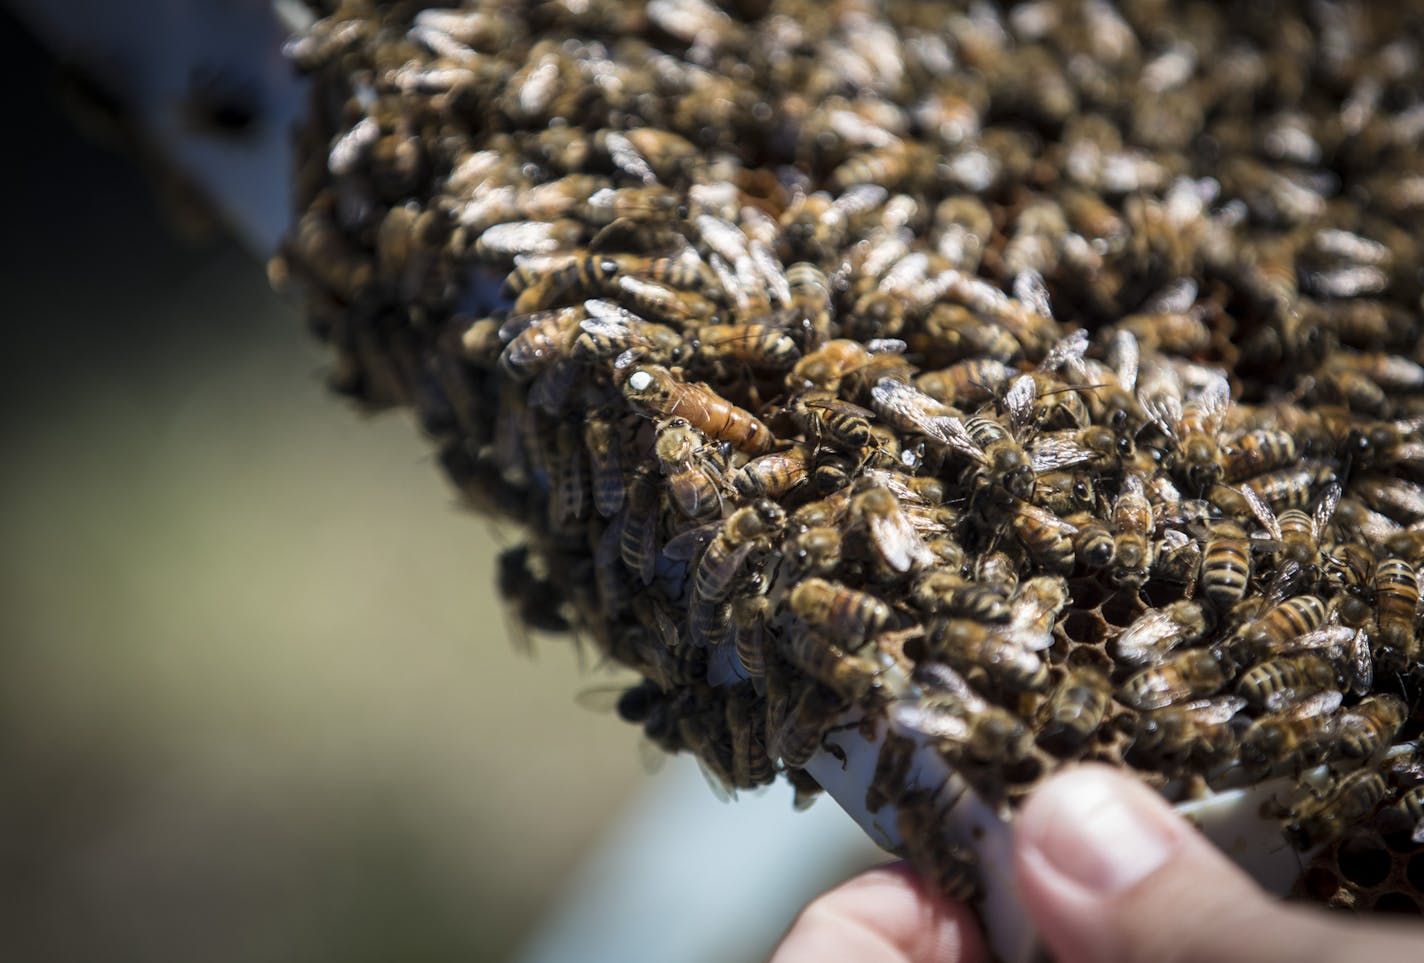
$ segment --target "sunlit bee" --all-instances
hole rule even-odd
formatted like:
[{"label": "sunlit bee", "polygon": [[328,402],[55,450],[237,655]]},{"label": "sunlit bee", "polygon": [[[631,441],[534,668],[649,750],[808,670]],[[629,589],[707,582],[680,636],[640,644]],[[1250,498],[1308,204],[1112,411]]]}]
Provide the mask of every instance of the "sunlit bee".
[{"label": "sunlit bee", "polygon": [[936,400],[952,405],[974,407],[994,398],[1006,388],[1014,372],[1001,362],[991,359],[970,359],[942,369],[921,374],[914,378],[914,385]]},{"label": "sunlit bee", "polygon": [[797,361],[788,380],[788,385],[794,389],[807,386],[835,394],[841,392],[842,382],[853,378],[858,381],[873,376],[900,376],[909,379],[911,369],[897,351],[882,351],[873,353],[859,342],[846,339],[836,339],[825,342]]},{"label": "sunlit bee", "polygon": [[695,292],[683,290],[655,281],[630,275],[621,275],[617,281],[617,289],[612,296],[636,313],[675,327],[683,327],[712,319],[717,314],[717,306],[710,300]]},{"label": "sunlit bee", "polygon": [[1183,599],[1158,609],[1150,609],[1125,628],[1114,640],[1112,652],[1118,661],[1131,665],[1141,665],[1161,661],[1172,649],[1193,645],[1202,640],[1215,622],[1208,609],[1195,600]]},{"label": "sunlit bee", "polygon": [[1274,772],[1300,771],[1319,762],[1341,731],[1341,720],[1332,714],[1342,701],[1339,692],[1324,692],[1264,715],[1253,721],[1242,737],[1241,762],[1249,777],[1260,780]]},{"label": "sunlit bee", "polygon": [[604,188],[591,194],[581,206],[580,214],[589,223],[601,227],[621,218],[631,218],[636,220],[673,218],[684,204],[684,200],[679,192],[659,185],[647,185],[639,187]]},{"label": "sunlit bee", "polygon": [[750,460],[734,475],[733,485],[743,497],[750,498],[763,497],[777,499],[798,488],[806,482],[808,477],[810,451],[804,446],[798,445],[784,451],[772,452]]},{"label": "sunlit bee", "polygon": [[1091,669],[1075,669],[1068,672],[1052,690],[1046,703],[1038,741],[1053,752],[1063,755],[1075,752],[1085,746],[1102,724],[1112,702],[1112,689],[1106,677]]},{"label": "sunlit bee", "polygon": [[636,411],[655,419],[682,418],[713,440],[729,442],[740,451],[755,455],[765,454],[776,441],[770,430],[752,414],[732,404],[705,386],[678,381],[667,369],[656,366],[644,366],[633,371],[623,383],[624,396]]},{"label": "sunlit bee", "polygon": [[872,436],[870,422],[875,413],[821,391],[808,391],[793,398],[786,412],[810,441],[830,443],[847,452],[858,452],[871,443]]},{"label": "sunlit bee", "polygon": [[567,356],[585,313],[582,308],[574,307],[530,314],[516,314],[506,321],[500,330],[501,339],[507,342],[499,360],[500,369],[514,380],[527,380],[544,371],[557,361]]},{"label": "sunlit bee", "polygon": [[1066,574],[1072,571],[1076,555],[1074,537],[1079,532],[1074,526],[1059,518],[1030,504],[1021,503],[1014,506],[1011,526],[1019,541],[1034,561],[1049,571]]},{"label": "sunlit bee", "polygon": [[[933,745],[953,761],[974,766],[1001,767],[1021,761],[1032,751],[1033,737],[1027,726],[1012,714],[977,695],[960,676],[947,666],[935,665],[931,669],[936,680],[957,679],[957,685],[947,690],[937,683],[923,698],[893,702],[888,711],[892,725],[907,733],[921,733],[928,737]],[[917,671],[922,674],[928,668],[922,664]]]},{"label": "sunlit bee", "polygon": [[1314,493],[1335,482],[1335,472],[1328,464],[1306,461],[1290,467],[1264,473],[1248,479],[1241,487],[1251,490],[1275,510],[1303,507],[1310,504]]},{"label": "sunlit bee", "polygon": [[658,364],[670,363],[679,355],[683,344],[682,336],[672,328],[645,320],[613,303],[591,298],[584,306],[590,315],[579,323],[580,332],[573,344],[570,356],[581,362],[612,361],[616,370],[624,370],[637,361]]},{"label": "sunlit bee", "polygon": [[1138,589],[1146,583],[1155,558],[1155,544],[1150,537],[1154,526],[1153,510],[1141,477],[1135,474],[1129,474],[1124,477],[1119,495],[1114,501],[1111,514],[1112,525],[1115,532],[1115,550],[1108,574],[1109,582],[1116,586]]},{"label": "sunlit bee", "polygon": [[742,363],[760,370],[784,370],[791,367],[801,355],[795,341],[784,329],[762,324],[710,324],[700,326],[696,332],[696,354],[699,360],[710,363],[725,362]]},{"label": "sunlit bee", "polygon": [[846,650],[855,651],[864,646],[867,641],[892,623],[894,614],[888,604],[874,595],[820,578],[809,578],[800,582],[792,589],[789,600],[792,612],[803,621],[822,630]]},{"label": "sunlit bee", "polygon": [[1183,402],[1178,394],[1169,393],[1143,398],[1144,407],[1173,442],[1172,466],[1177,475],[1196,491],[1204,491],[1221,479],[1221,451],[1218,440],[1221,423],[1231,402],[1229,384],[1223,376],[1211,382],[1192,398]]},{"label": "sunlit bee", "polygon": [[1341,486],[1333,482],[1319,497],[1312,512],[1294,508],[1282,511],[1279,516],[1249,488],[1242,488],[1242,494],[1266,531],[1280,546],[1278,554],[1281,560],[1313,574],[1321,569],[1321,542],[1341,496]]},{"label": "sunlit bee", "polygon": [[1232,721],[1245,705],[1245,701],[1235,696],[1221,696],[1216,698],[1185,702],[1143,712],[1138,716],[1131,753],[1134,760],[1142,760],[1158,767],[1173,770],[1191,763],[1210,768],[1234,756],[1238,748],[1238,736]]},{"label": "sunlit bee", "polygon": [[896,496],[884,487],[873,487],[854,495],[851,502],[851,518],[865,531],[868,543],[882,562],[894,572],[903,574],[930,565],[933,559],[921,541],[915,529],[902,511]]},{"label": "sunlit bee", "polygon": [[1313,848],[1339,836],[1350,826],[1357,824],[1369,816],[1388,794],[1388,787],[1381,773],[1368,769],[1353,772],[1341,777],[1336,785],[1324,796],[1308,795],[1291,808],[1284,825],[1284,834],[1292,846],[1303,851]]},{"label": "sunlit bee", "polygon": [[1330,661],[1311,652],[1298,655],[1271,658],[1248,669],[1241,677],[1237,686],[1238,693],[1254,707],[1276,711],[1299,699],[1330,689],[1338,684],[1336,669]]},{"label": "sunlit bee", "polygon": [[1207,649],[1195,648],[1175,653],[1129,677],[1120,687],[1119,696],[1132,707],[1141,710],[1161,709],[1166,706],[1211,695],[1229,682],[1229,676],[1220,658]]},{"label": "sunlit bee", "polygon": [[1065,519],[1077,513],[1092,513],[1097,504],[1097,494],[1093,474],[1061,470],[1038,474],[1033,499],[1036,505]]},{"label": "sunlit bee", "polygon": [[689,519],[703,519],[721,512],[725,463],[718,455],[714,447],[708,445],[704,436],[683,419],[674,418],[659,425],[654,448],[654,454],[667,481],[668,490],[679,511]]},{"label": "sunlit bee", "polygon": [[1420,590],[1417,572],[1408,562],[1398,558],[1387,558],[1380,561],[1375,569],[1373,577],[1379,638],[1376,653],[1381,671],[1406,672],[1418,661],[1420,648],[1416,630],[1416,617],[1419,606]]}]

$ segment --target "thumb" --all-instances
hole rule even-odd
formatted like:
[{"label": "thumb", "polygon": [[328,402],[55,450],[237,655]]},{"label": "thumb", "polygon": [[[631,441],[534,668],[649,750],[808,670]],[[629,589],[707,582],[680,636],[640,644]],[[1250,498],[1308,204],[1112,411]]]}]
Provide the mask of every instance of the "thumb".
[{"label": "thumb", "polygon": [[1054,777],[1035,792],[1015,822],[1016,867],[1024,902],[1059,963],[1207,963],[1247,963],[1370,960],[1375,962],[1424,959],[1424,930],[1384,922],[1342,920],[1274,901],[1151,789],[1129,776],[1102,766],[1084,765]]}]

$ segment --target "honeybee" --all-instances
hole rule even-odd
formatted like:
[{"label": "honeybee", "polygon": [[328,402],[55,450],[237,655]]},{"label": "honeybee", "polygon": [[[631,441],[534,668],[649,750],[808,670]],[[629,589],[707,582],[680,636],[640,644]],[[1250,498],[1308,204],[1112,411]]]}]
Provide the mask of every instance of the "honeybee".
[{"label": "honeybee", "polygon": [[[786,654],[813,679],[843,697],[853,701],[861,700],[879,683],[884,666],[874,658],[857,653],[848,652],[816,631],[802,631],[791,634],[785,647]],[[878,652],[872,648],[870,654],[878,656]]]},{"label": "honeybee", "polygon": [[886,731],[877,754],[876,766],[865,796],[866,811],[877,812],[888,804],[895,803],[905,792],[915,755],[919,748],[917,741],[892,732]]},{"label": "honeybee", "polygon": [[1116,586],[1139,590],[1147,580],[1155,559],[1155,544],[1150,537],[1154,524],[1153,510],[1140,475],[1128,474],[1123,479],[1121,490],[1112,507],[1111,520],[1115,534],[1115,549],[1108,575],[1109,582]]},{"label": "honeybee", "polygon": [[1206,383],[1198,393],[1184,402],[1179,392],[1168,391],[1139,398],[1144,410],[1174,444],[1170,465],[1179,477],[1196,491],[1205,493],[1222,477],[1221,452],[1218,437],[1222,421],[1230,404],[1230,387],[1224,375],[1219,375]]},{"label": "honeybee", "polygon": [[1012,623],[997,625],[966,618],[947,618],[930,623],[926,647],[962,673],[984,672],[993,683],[1010,692],[1040,692],[1048,688],[1049,678],[1046,663],[1038,653],[1053,642],[1048,633],[1021,631]]},{"label": "honeybee", "polygon": [[620,557],[631,573],[637,575],[645,585],[651,584],[655,577],[658,555],[655,543],[659,521],[659,491],[650,471],[646,466],[637,470],[630,478],[627,487],[627,504],[623,511],[619,539]]},{"label": "honeybee", "polygon": [[1328,659],[1313,653],[1271,658],[1252,667],[1242,674],[1237,686],[1238,693],[1253,707],[1275,712],[1304,697],[1329,690],[1338,684],[1336,668]]},{"label": "honeybee", "polygon": [[731,443],[738,450],[754,455],[764,454],[776,443],[771,431],[755,416],[725,400],[704,385],[680,382],[667,369],[659,366],[642,366],[633,371],[623,383],[623,394],[633,408],[643,414],[657,419],[682,418],[714,441]]},{"label": "honeybee", "polygon": [[989,358],[976,358],[956,363],[946,368],[916,375],[913,382],[915,387],[938,401],[951,405],[977,405],[997,397],[1007,386],[1014,372],[1002,362]]},{"label": "honeybee", "polygon": [[712,301],[695,292],[683,290],[650,279],[629,275],[620,275],[617,279],[616,298],[636,313],[675,327],[684,327],[694,323],[713,322],[718,308]]},{"label": "honeybee", "polygon": [[1174,704],[1212,695],[1230,680],[1221,656],[1206,648],[1192,648],[1170,655],[1156,664],[1141,670],[1127,679],[1119,689],[1120,699],[1138,710],[1155,710]]},{"label": "honeybee", "polygon": [[588,513],[591,489],[585,452],[578,427],[569,421],[558,426],[554,436],[553,455],[549,460],[551,493],[548,503],[550,528],[559,532],[572,532],[577,523],[585,519]]},{"label": "honeybee", "polygon": [[987,623],[1007,622],[1011,615],[1007,594],[991,586],[968,581],[954,572],[941,568],[931,568],[918,577],[912,587],[912,598],[922,610],[930,614],[956,616]]},{"label": "honeybee", "polygon": [[680,192],[660,185],[646,185],[637,187],[605,187],[590,194],[580,207],[579,214],[587,223],[599,227],[607,226],[617,220],[625,218],[636,220],[662,220],[674,217],[684,202]]},{"label": "honeybee", "polygon": [[764,595],[758,594],[738,598],[733,603],[734,644],[739,661],[749,677],[755,681],[765,677],[765,652],[767,645],[768,624],[773,614],[772,602]]},{"label": "honeybee", "polygon": [[853,522],[865,529],[868,543],[880,560],[894,572],[902,574],[931,565],[933,558],[901,508],[898,499],[886,488],[876,486],[862,491],[852,497],[850,509]]},{"label": "honeybee", "polygon": [[916,676],[926,693],[918,699],[905,699],[891,703],[887,710],[891,725],[905,735],[923,734],[954,762],[979,767],[995,768],[1013,765],[1026,758],[1032,750],[1034,737],[1026,725],[1008,711],[990,703],[977,693],[959,673],[941,663],[921,663],[916,670]]},{"label": "honeybee", "polygon": [[1123,630],[1114,641],[1113,654],[1118,661],[1134,666],[1159,661],[1171,650],[1183,646],[1191,646],[1202,640],[1214,625],[1215,617],[1201,603],[1185,598],[1158,609],[1150,609]]},{"label": "honeybee", "polygon": [[1137,719],[1131,753],[1133,758],[1147,761],[1159,767],[1174,770],[1192,762],[1210,768],[1233,757],[1238,747],[1237,729],[1231,724],[1246,702],[1238,696],[1219,696],[1214,698],[1184,702],[1140,713]]},{"label": "honeybee", "polygon": [[805,529],[790,537],[785,548],[787,558],[798,573],[806,575],[825,576],[832,574],[842,563],[842,536],[840,528],[825,526],[813,526]]},{"label": "honeybee", "polygon": [[1043,434],[1036,439],[1031,450],[1031,463],[1035,472],[1055,471],[1068,468],[1105,473],[1114,473],[1123,469],[1125,460],[1132,457],[1135,447],[1130,434],[1121,434],[1104,425],[1091,425],[1085,428],[1062,430]]},{"label": "honeybee", "polygon": [[832,337],[834,314],[830,284],[823,271],[815,265],[805,261],[799,261],[788,266],[785,275],[788,286],[788,315],[793,325],[804,332],[806,344],[817,345],[825,343]]},{"label": "honeybee", "polygon": [[722,601],[730,593],[752,555],[770,547],[770,541],[785,527],[786,517],[781,507],[766,499],[758,499],[751,504],[739,508],[724,520],[684,532],[668,542],[662,551],[669,557],[675,559],[690,559],[701,545],[705,545],[694,569],[693,586],[697,599],[707,602]]},{"label": "honeybee", "polygon": [[[1335,470],[1327,463],[1306,461],[1287,468],[1261,474],[1249,479],[1243,484],[1242,489],[1251,491],[1274,509],[1300,508],[1310,504],[1312,492],[1322,489],[1335,481]],[[1212,494],[1212,498],[1230,489],[1218,488]]]},{"label": "honeybee", "polygon": [[1005,327],[988,321],[959,304],[935,303],[922,321],[923,333],[907,332],[906,337],[917,352],[924,353],[928,359],[939,363],[968,358],[983,357],[1006,363],[1012,362],[1022,354],[1022,346]]},{"label": "honeybee", "polygon": [[791,367],[801,355],[794,339],[784,329],[764,324],[707,324],[696,328],[695,354],[700,361],[710,363],[742,363],[759,370],[784,370]]},{"label": "honeybee", "polygon": [[1256,619],[1241,626],[1237,633],[1237,639],[1247,662],[1266,658],[1282,649],[1292,641],[1320,629],[1325,623],[1329,615],[1328,604],[1321,598],[1312,594],[1291,598],[1269,607]]},{"label": "honeybee", "polygon": [[1417,844],[1424,843],[1424,786],[1415,786],[1402,793],[1399,797],[1381,816],[1382,828],[1391,829],[1398,827],[1400,831],[1409,831],[1411,841]]},{"label": "honeybee", "polygon": [[752,788],[773,782],[776,772],[766,750],[764,733],[765,716],[758,711],[759,698],[749,683],[731,687],[726,700],[726,727],[731,739],[731,783],[738,788]]},{"label": "honeybee", "polygon": [[792,448],[759,456],[747,462],[736,474],[733,479],[734,488],[745,498],[765,497],[775,499],[794,491],[807,481],[809,469],[809,450],[802,444]]},{"label": "honeybee", "polygon": [[1076,527],[1052,514],[1027,503],[1019,503],[1014,506],[1010,522],[1012,529],[1027,553],[1035,562],[1051,572],[1066,574],[1072,571],[1075,558],[1074,537],[1079,533]]},{"label": "honeybee", "polygon": [[1226,610],[1244,598],[1252,573],[1252,545],[1246,537],[1238,537],[1228,529],[1209,537],[1202,557],[1199,576],[1201,592],[1219,609]]},{"label": "honeybee", "polygon": [[1271,538],[1280,545],[1279,556],[1285,562],[1292,563],[1313,576],[1322,570],[1321,542],[1341,496],[1341,486],[1337,483],[1333,483],[1321,494],[1311,514],[1299,509],[1286,509],[1278,517],[1267,503],[1248,487],[1240,490],[1258,520]]},{"label": "honeybee", "polygon": [[499,336],[506,344],[499,358],[500,369],[507,375],[518,381],[525,381],[546,370],[554,363],[568,356],[570,348],[579,331],[579,325],[586,315],[582,308],[573,307],[533,313],[512,315],[500,328]]},{"label": "honeybee", "polygon": [[789,595],[790,610],[803,621],[824,631],[847,651],[856,651],[895,620],[893,611],[887,603],[875,596],[822,578],[808,578],[798,583]]},{"label": "honeybee", "polygon": [[1297,849],[1304,851],[1326,843],[1342,834],[1347,828],[1366,819],[1388,794],[1388,787],[1383,776],[1377,771],[1367,769],[1354,771],[1342,777],[1322,797],[1310,793],[1289,808],[1282,829],[1288,842]]},{"label": "honeybee", "polygon": [[1079,513],[1084,513],[1091,517],[1097,505],[1097,493],[1091,473],[1061,470],[1037,474],[1033,500],[1034,504],[1066,520]]},{"label": "honeybee", "polygon": [[1418,575],[1413,565],[1401,558],[1384,558],[1376,565],[1372,579],[1376,604],[1376,620],[1379,627],[1379,643],[1376,647],[1376,656],[1381,670],[1394,672],[1405,672],[1411,670],[1419,659],[1420,647],[1416,629],[1416,617],[1419,606],[1420,591]]},{"label": "honeybee", "polygon": [[715,446],[708,445],[704,436],[682,418],[672,418],[658,425],[654,453],[668,484],[668,491],[679,511],[689,519],[703,519],[722,512],[724,484],[725,460],[719,457]]},{"label": "honeybee", "polygon": [[1112,701],[1112,689],[1106,677],[1095,670],[1081,668],[1069,670],[1051,692],[1045,705],[1043,724],[1037,739],[1043,746],[1060,755],[1073,753],[1085,745],[1102,725]]},{"label": "honeybee", "polygon": [[1340,705],[1341,693],[1332,691],[1320,693],[1262,716],[1251,723],[1241,740],[1241,763],[1250,779],[1260,780],[1274,772],[1293,770],[1297,773],[1319,761],[1341,730],[1341,720],[1332,714]]},{"label": "honeybee", "polygon": [[591,462],[594,506],[602,517],[612,518],[623,508],[626,494],[622,461],[622,447],[617,423],[596,412],[584,423],[584,442]]},{"label": "honeybee", "polygon": [[615,371],[621,371],[640,360],[660,364],[674,361],[680,356],[683,345],[681,336],[671,328],[644,320],[611,302],[593,299],[584,303],[590,316],[579,323],[580,333],[574,342],[570,357],[585,362],[613,360]]},{"label": "honeybee", "polygon": [[815,684],[805,686],[790,704],[779,724],[773,728],[769,751],[780,759],[786,768],[803,768],[821,748],[825,734],[845,704],[843,697],[824,687]]},{"label": "honeybee", "polygon": [[1332,755],[1354,763],[1362,763],[1377,757],[1388,748],[1409,716],[1409,709],[1404,700],[1393,694],[1384,693],[1369,696],[1340,714],[1338,739],[1333,747]]},{"label": "honeybee", "polygon": [[830,442],[845,452],[858,452],[870,444],[872,437],[870,423],[874,413],[842,400],[822,391],[812,390],[797,395],[787,407],[787,414],[805,434],[808,439],[817,443]]},{"label": "honeybee", "polygon": [[929,436],[943,442],[955,451],[967,457],[985,471],[974,478],[974,487],[995,493],[993,497],[1001,498],[1005,496],[1027,502],[1032,497],[1036,481],[1036,471],[1028,456],[1010,431],[991,418],[975,415],[962,422],[952,415],[932,424],[939,432]]},{"label": "honeybee", "polygon": [[1267,472],[1285,467],[1296,461],[1297,449],[1295,437],[1287,431],[1267,429],[1260,429],[1244,433],[1222,448],[1222,480],[1228,484],[1234,484]]}]

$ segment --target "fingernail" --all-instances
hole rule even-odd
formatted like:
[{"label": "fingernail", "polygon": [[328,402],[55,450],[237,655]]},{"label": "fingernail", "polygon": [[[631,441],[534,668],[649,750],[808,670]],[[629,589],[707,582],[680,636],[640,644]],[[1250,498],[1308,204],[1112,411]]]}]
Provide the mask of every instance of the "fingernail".
[{"label": "fingernail", "polygon": [[1171,810],[1150,790],[1096,767],[1084,767],[1053,778],[1034,794],[1018,820],[1021,845],[1032,846],[1055,871],[1086,889],[1104,895],[1123,891],[1161,867],[1171,855],[1178,839]]}]

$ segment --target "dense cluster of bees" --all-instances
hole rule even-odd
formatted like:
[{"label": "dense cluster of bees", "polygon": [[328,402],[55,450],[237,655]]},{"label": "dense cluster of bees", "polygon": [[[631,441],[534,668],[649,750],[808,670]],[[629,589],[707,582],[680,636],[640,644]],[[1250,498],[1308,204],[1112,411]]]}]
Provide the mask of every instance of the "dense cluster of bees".
[{"label": "dense cluster of bees", "polygon": [[1424,839],[1424,749],[1416,753],[1421,656],[1419,567],[1424,563],[1424,347],[1417,224],[1424,213],[1424,39],[1402,5],[1326,2],[1261,5],[1037,0],[1006,6],[860,0],[470,0],[456,9],[342,0],[289,50],[315,81],[297,226],[272,271],[304,294],[315,328],[338,351],[337,387],[372,405],[412,405],[458,486],[483,510],[524,523],[528,541],[501,558],[501,588],[531,627],[571,631],[644,679],[621,694],[617,709],[666,751],[693,751],[715,782],[730,790],[788,777],[806,799],[819,789],[804,768],[836,726],[884,735],[867,809],[897,805],[911,855],[958,892],[973,884],[971,860],[936,843],[942,793],[905,789],[915,747],[930,745],[991,804],[1007,805],[1065,760],[1109,759],[1176,796],[1329,767],[1274,803],[1287,840],[1303,850],[1359,830]]}]

